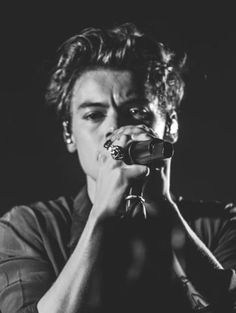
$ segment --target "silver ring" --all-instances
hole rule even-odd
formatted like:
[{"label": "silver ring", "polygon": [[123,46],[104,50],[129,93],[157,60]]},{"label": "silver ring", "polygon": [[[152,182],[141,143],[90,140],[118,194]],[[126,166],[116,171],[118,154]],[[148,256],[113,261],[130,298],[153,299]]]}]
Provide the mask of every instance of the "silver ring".
[{"label": "silver ring", "polygon": [[114,160],[123,160],[125,156],[125,152],[124,148],[120,147],[122,146],[114,145],[110,145],[108,148],[109,152],[110,150],[111,155]]},{"label": "silver ring", "polygon": [[145,175],[145,177],[148,177],[150,174],[150,169],[151,168],[147,167],[147,171]]},{"label": "silver ring", "polygon": [[112,144],[112,141],[110,139],[108,140],[104,143],[104,148],[109,149]]},{"label": "silver ring", "polygon": [[134,199],[138,199],[142,202],[143,202],[144,204],[145,200],[142,196],[138,195],[133,195],[131,194],[125,197],[126,202],[128,200]]},{"label": "silver ring", "polygon": [[[132,199],[138,199],[138,201],[141,205],[143,213],[144,219],[147,219],[147,211],[145,205],[145,199],[140,195],[135,195],[131,194],[125,197],[125,201],[127,201],[126,208],[126,213],[130,214],[130,211],[128,210],[130,203],[127,202],[131,200]],[[127,206],[128,204],[128,208]]]}]

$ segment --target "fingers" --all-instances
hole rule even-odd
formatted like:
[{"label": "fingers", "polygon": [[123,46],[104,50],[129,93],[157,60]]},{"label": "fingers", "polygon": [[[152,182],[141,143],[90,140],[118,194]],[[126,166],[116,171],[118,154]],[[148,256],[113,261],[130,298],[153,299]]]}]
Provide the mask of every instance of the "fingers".
[{"label": "fingers", "polygon": [[109,138],[105,143],[98,156],[98,160],[101,166],[107,165],[105,166],[110,169],[114,169],[118,167],[122,168],[123,173],[128,180],[143,178],[148,175],[150,170],[147,166],[134,164],[130,165],[125,164],[122,159],[120,160],[115,158],[112,154],[112,149],[115,145],[124,149],[130,141],[135,140],[147,140],[154,137],[154,131],[145,125],[128,125],[115,130]]},{"label": "fingers", "polygon": [[[101,169],[105,167],[106,169],[107,170],[103,173],[106,174],[112,170],[117,169],[119,169],[121,176],[125,178],[125,180],[131,181],[135,179],[141,179],[146,177],[149,175],[150,171],[149,167],[145,165],[140,165],[136,164],[128,165],[121,160],[117,160],[112,157],[110,151],[104,148],[103,152],[99,154],[99,161]],[[122,136],[119,141],[119,146],[123,148],[126,144],[127,140],[128,140],[126,136]]]},{"label": "fingers", "polygon": [[[99,157],[99,163],[103,163],[109,159],[113,157],[117,160],[120,157],[122,160],[122,149],[118,149],[121,148],[125,148],[129,142],[134,141],[144,141],[157,136],[153,130],[149,127],[145,125],[128,125],[120,128],[114,131],[105,143],[101,150]],[[114,156],[114,151],[116,155],[116,157],[114,157]],[[120,156],[117,156],[117,152],[118,154]],[[121,152],[121,157],[120,155]]]},{"label": "fingers", "polygon": [[123,171],[125,171],[125,175],[128,180],[131,181],[135,179],[144,179],[149,175],[150,171],[149,167],[144,165],[124,165],[122,168]]},{"label": "fingers", "polygon": [[126,147],[128,142],[130,139],[131,138],[127,135],[122,135],[117,139],[112,141],[111,139],[108,139],[105,143],[102,150],[100,151],[98,155],[98,159],[99,163],[103,163],[109,159],[113,160],[113,164],[115,161],[117,165],[120,164],[118,159],[114,160],[112,157],[112,155],[111,148],[117,146],[121,148],[121,150]]},{"label": "fingers", "polygon": [[143,141],[148,140],[155,137],[156,138],[158,137],[156,133],[150,128],[145,125],[129,125],[120,128],[114,131],[105,143],[103,147],[108,150],[113,144],[113,146],[117,145],[121,147],[125,148],[130,141]]},{"label": "fingers", "polygon": [[110,139],[112,142],[121,138],[121,136],[125,136],[123,135],[129,136],[130,139],[135,140],[139,139],[140,140],[147,140],[147,138],[154,137],[158,137],[158,136],[154,131],[152,128],[148,127],[145,125],[127,125],[129,126],[124,126],[114,131]]}]

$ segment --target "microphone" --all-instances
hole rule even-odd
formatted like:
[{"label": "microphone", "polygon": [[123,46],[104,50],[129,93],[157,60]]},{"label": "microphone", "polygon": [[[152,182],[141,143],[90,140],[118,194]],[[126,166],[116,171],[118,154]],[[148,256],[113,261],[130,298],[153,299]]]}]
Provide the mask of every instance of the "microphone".
[{"label": "microphone", "polygon": [[134,164],[144,165],[148,165],[151,163],[157,163],[165,159],[172,157],[174,151],[173,146],[171,143],[162,140],[157,138],[152,138],[152,139],[144,141],[134,141],[130,142],[126,148],[124,160],[125,163],[129,165]]}]

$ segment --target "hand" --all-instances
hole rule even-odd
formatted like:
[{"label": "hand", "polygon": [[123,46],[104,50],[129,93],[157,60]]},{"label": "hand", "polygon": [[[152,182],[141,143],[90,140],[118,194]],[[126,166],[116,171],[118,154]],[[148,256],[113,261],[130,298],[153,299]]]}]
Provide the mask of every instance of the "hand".
[{"label": "hand", "polygon": [[170,199],[170,184],[169,169],[168,162],[170,162],[170,160],[163,160],[162,165],[162,166],[157,168],[151,167],[149,176],[145,179],[145,182],[143,188],[143,194],[145,199],[147,203],[151,203],[161,201],[164,199]]},{"label": "hand", "polygon": [[[120,208],[125,209],[124,199],[127,195],[130,188],[134,182],[143,180],[148,170],[147,166],[143,165],[127,165],[121,160],[114,160],[108,150],[103,147],[101,147],[99,155],[99,169],[96,184],[96,190],[94,200],[93,214],[95,214],[97,218],[108,216],[122,215],[123,212],[120,212]],[[148,140],[154,136],[154,132],[144,125],[130,126],[122,127],[113,132],[111,136],[107,139],[111,140],[112,144],[125,148],[130,141],[135,140]]]}]

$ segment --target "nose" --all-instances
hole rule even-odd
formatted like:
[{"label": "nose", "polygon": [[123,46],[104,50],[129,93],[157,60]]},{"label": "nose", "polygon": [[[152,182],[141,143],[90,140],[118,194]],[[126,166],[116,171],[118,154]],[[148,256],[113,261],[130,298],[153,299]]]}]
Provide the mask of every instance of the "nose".
[{"label": "nose", "polygon": [[117,112],[113,112],[107,119],[105,126],[104,124],[105,130],[105,138],[108,138],[118,127],[119,129],[118,120],[118,116]]},{"label": "nose", "polygon": [[112,134],[116,128],[114,127],[110,127],[107,132],[106,134],[106,138],[112,135]]}]

